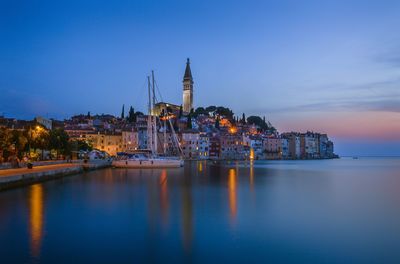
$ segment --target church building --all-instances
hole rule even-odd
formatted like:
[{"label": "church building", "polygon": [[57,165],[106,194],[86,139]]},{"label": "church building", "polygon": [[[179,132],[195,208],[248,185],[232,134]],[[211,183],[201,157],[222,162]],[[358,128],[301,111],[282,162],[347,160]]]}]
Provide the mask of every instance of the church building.
[{"label": "church building", "polygon": [[[185,114],[188,114],[194,106],[193,105],[193,80],[190,65],[190,61],[188,57],[186,64],[186,67],[183,79],[183,98],[182,109]],[[152,114],[159,115],[163,112],[168,112],[176,114],[179,113],[180,106],[171,103],[161,102],[157,102],[152,110]]]},{"label": "church building", "polygon": [[187,58],[186,67],[183,80],[183,112],[188,113],[190,112],[193,107],[193,80],[191,71],[190,66],[190,62],[189,58]]}]

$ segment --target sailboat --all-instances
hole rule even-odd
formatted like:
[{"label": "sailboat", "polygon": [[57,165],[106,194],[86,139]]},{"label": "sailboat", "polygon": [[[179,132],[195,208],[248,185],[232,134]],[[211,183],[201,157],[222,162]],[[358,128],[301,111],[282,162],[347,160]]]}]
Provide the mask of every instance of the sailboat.
[{"label": "sailboat", "polygon": [[[152,70],[152,83],[150,83],[150,76],[147,77],[148,83],[148,118],[147,123],[148,145],[151,149],[143,150],[139,150],[132,153],[126,153],[112,162],[112,166],[119,168],[175,168],[184,166],[184,161],[182,158],[182,150],[179,145],[177,136],[169,118],[168,123],[172,132],[173,142],[176,146],[181,157],[158,156],[157,151],[157,116],[153,112],[154,107],[156,102],[155,89],[154,73]],[[164,121],[164,136],[165,138],[166,125],[166,121]],[[165,151],[165,139],[164,137],[164,153]]]}]

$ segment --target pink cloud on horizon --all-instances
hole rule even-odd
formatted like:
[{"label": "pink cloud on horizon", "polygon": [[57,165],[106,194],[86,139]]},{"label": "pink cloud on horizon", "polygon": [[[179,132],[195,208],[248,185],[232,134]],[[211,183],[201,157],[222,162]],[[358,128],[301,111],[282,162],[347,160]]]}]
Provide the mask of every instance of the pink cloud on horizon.
[{"label": "pink cloud on horizon", "polygon": [[350,138],[378,140],[400,140],[400,113],[392,112],[380,112],[367,111],[365,112],[330,112],[312,113],[280,114],[272,119],[277,119],[274,123],[280,132],[289,131],[312,131],[326,133],[331,137],[338,138]]}]

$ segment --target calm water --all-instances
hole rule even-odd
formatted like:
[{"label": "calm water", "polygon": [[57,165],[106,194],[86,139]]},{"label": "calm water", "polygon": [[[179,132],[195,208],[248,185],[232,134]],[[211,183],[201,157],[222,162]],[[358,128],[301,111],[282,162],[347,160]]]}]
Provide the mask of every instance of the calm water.
[{"label": "calm water", "polygon": [[155,170],[139,170],[109,169],[92,172],[0,193],[0,263],[99,263],[189,262],[206,263],[233,262],[351,263],[400,263],[400,159],[360,159],[356,160],[350,159],[315,161],[283,161],[257,162],[252,165],[241,163],[232,163],[190,162],[181,169]]}]

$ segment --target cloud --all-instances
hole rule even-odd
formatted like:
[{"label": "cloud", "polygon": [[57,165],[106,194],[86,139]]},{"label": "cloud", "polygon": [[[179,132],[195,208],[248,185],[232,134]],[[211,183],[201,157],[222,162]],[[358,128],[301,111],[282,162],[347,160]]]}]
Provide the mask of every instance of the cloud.
[{"label": "cloud", "polygon": [[364,101],[351,100],[345,101],[328,101],[316,103],[306,104],[289,107],[277,109],[268,109],[267,113],[268,112],[320,112],[353,111],[372,111],[393,112],[400,113],[400,98],[397,100],[386,100]]},{"label": "cloud", "polygon": [[371,96],[352,98],[333,99],[327,100],[320,100],[319,102],[303,104],[292,106],[278,108],[274,108],[258,109],[252,112],[282,113],[288,113],[311,112],[335,112],[358,111],[365,111],[388,112],[400,113],[400,95],[389,95],[387,96],[375,97]]},{"label": "cloud", "polygon": [[374,61],[378,63],[384,64],[390,67],[400,68],[400,46],[397,46],[397,47],[390,49],[391,50],[379,54],[374,57],[373,58]]},{"label": "cloud", "polygon": [[308,112],[335,112],[358,111],[370,111],[389,112],[400,113],[400,78],[395,78],[379,81],[369,82],[357,85],[342,85],[336,88],[335,92],[320,98],[316,97],[314,100],[310,100],[301,104],[293,105],[295,104],[279,107],[271,107],[259,109],[252,109],[251,112],[258,113],[262,112],[267,113],[285,113]]}]

